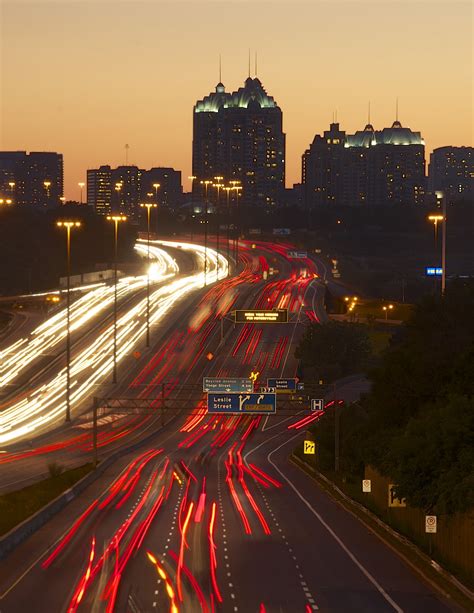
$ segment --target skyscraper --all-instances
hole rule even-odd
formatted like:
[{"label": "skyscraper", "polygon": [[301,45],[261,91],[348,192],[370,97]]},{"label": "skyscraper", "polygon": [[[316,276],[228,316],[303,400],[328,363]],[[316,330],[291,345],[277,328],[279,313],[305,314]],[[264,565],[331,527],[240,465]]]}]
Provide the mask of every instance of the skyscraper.
[{"label": "skyscraper", "polygon": [[449,203],[453,203],[465,200],[474,200],[474,147],[456,147],[444,146],[436,149],[431,153],[429,167],[429,188],[432,193],[439,190],[445,191]]},{"label": "skyscraper", "polygon": [[63,195],[63,158],[62,154],[51,152],[38,152],[15,151],[11,152],[0,152],[0,195],[9,195],[15,204],[43,207],[54,206],[60,204],[60,199]]},{"label": "skyscraper", "polygon": [[195,190],[199,190],[199,180],[211,179],[215,176],[223,176],[225,181],[240,180],[242,184],[242,202],[249,205],[275,206],[282,196],[285,184],[285,135],[282,129],[282,112],[273,98],[268,95],[259,79],[248,76],[243,87],[232,93],[226,93],[223,83],[218,83],[215,91],[196,103],[193,115],[193,174],[197,179],[194,184]]},{"label": "skyscraper", "polygon": [[87,201],[88,205],[94,208],[97,214],[104,215],[111,213],[112,209],[112,178],[111,167],[107,165],[103,165],[98,169],[91,169],[87,171]]},{"label": "skyscraper", "polygon": [[172,209],[179,207],[182,203],[183,195],[181,172],[172,168],[166,167],[156,167],[149,170],[143,170],[141,176],[141,198],[143,202],[149,197],[148,194],[152,193],[152,200],[167,208]]},{"label": "skyscraper", "polygon": [[317,135],[309,149],[303,154],[302,175],[307,205],[312,206],[321,204],[382,206],[391,205],[414,205],[423,203],[425,192],[425,168],[424,143],[420,133],[403,127],[397,119],[390,127],[376,132],[370,122],[365,128],[351,135],[339,130],[339,124],[333,123],[323,136]]}]

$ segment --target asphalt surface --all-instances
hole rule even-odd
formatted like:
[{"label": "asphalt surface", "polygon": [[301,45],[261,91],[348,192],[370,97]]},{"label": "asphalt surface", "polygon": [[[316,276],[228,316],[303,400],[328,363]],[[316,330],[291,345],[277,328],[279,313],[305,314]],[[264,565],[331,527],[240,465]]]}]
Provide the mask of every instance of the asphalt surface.
[{"label": "asphalt surface", "polygon": [[[156,611],[278,613],[321,611],[400,612],[435,612],[457,610],[434,593],[399,557],[354,517],[337,504],[306,475],[287,461],[288,456],[304,434],[304,430],[287,429],[308,414],[308,407],[278,395],[277,406],[286,407],[273,416],[220,416],[206,414],[202,400],[184,403],[163,428],[158,418],[138,421],[156,434],[137,452],[124,456],[52,520],[0,562],[0,613],[84,611],[152,612]],[[254,257],[250,251],[242,252],[244,282],[210,290],[195,309],[193,329],[177,325],[153,351],[148,363],[128,385],[127,391],[150,398],[158,397],[162,381],[177,381],[177,387],[199,382],[203,376],[248,377],[251,372],[258,373],[258,385],[265,385],[267,377],[294,377],[297,365],[292,353],[303,328],[305,310],[314,313],[305,317],[323,321],[322,287],[314,276],[308,276],[309,263],[290,262],[262,244],[259,252],[277,259],[281,275],[264,284],[253,271]],[[288,307],[292,314],[289,324],[225,326],[222,341],[218,307],[235,289],[246,307]],[[355,398],[368,384],[353,376],[338,388],[338,397]]]}]

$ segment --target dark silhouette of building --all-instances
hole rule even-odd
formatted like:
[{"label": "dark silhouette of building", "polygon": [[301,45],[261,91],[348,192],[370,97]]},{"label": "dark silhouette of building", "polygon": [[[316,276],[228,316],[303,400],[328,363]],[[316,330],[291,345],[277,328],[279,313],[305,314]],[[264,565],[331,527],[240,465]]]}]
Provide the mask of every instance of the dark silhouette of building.
[{"label": "dark silhouette of building", "polygon": [[367,205],[372,206],[399,205],[414,205],[423,203],[425,194],[425,168],[424,143],[420,133],[403,127],[397,119],[391,127],[376,132],[370,123],[362,130],[350,135],[340,130],[338,123],[332,123],[323,136],[316,135],[310,147],[302,156],[302,182],[304,186],[305,200],[308,206],[328,204],[347,206]]},{"label": "dark silhouette of building", "polygon": [[429,191],[433,193],[438,190],[445,192],[448,203],[455,203],[461,201],[472,201],[474,198],[474,147],[456,147],[446,146],[435,149],[430,155],[429,172]]},{"label": "dark silhouette of building", "polygon": [[8,197],[15,204],[42,207],[55,206],[59,204],[63,194],[63,158],[62,154],[50,152],[38,152],[14,151],[12,152],[0,152],[0,196]]},{"label": "dark silhouette of building", "polygon": [[105,215],[111,212],[121,212],[137,220],[143,212],[140,208],[140,204],[149,201],[170,208],[178,207],[181,203],[182,199],[181,172],[170,168],[153,168],[149,170],[140,169],[136,166],[120,166],[114,169],[106,164],[97,169],[91,169],[87,171],[87,199],[88,205],[93,207],[97,213]]},{"label": "dark silhouette of building", "polygon": [[216,176],[223,176],[225,181],[240,180],[242,187],[242,203],[249,205],[274,206],[279,202],[284,191],[285,181],[285,135],[282,129],[282,112],[273,98],[268,95],[259,79],[248,76],[243,87],[232,93],[226,93],[223,83],[218,83],[215,91],[196,103],[193,115],[193,158],[194,192],[200,193],[200,180],[212,179]]},{"label": "dark silhouette of building", "polygon": [[152,194],[152,201],[158,200],[159,204],[168,208],[174,209],[180,206],[183,201],[182,176],[181,172],[172,168],[160,167],[156,167],[146,171],[142,171],[141,180],[141,197],[143,201],[150,198],[149,194]]}]

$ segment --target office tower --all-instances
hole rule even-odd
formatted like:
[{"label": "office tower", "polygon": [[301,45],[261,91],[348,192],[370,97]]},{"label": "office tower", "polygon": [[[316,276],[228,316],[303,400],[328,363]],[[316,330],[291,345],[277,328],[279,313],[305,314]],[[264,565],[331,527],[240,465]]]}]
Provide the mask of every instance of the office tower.
[{"label": "office tower", "polygon": [[248,205],[267,206],[272,207],[279,203],[284,192],[285,180],[285,135],[282,129],[282,112],[273,98],[267,94],[260,80],[249,76],[246,80],[244,86],[231,93],[226,93],[223,83],[218,83],[215,91],[196,103],[193,115],[193,174],[196,178],[193,189],[199,193],[201,180],[211,179],[216,176],[223,176],[225,181],[240,180],[242,187],[242,203]]},{"label": "office tower", "polygon": [[444,191],[447,197],[448,203],[453,203],[463,201],[472,201],[474,198],[474,147],[456,147],[446,146],[435,149],[430,155],[429,172],[429,190],[433,193],[438,190]]},{"label": "office tower", "polygon": [[330,129],[321,136],[317,135],[309,149],[303,154],[302,169],[302,177],[307,205],[333,204],[343,206],[360,206],[415,205],[423,203],[425,194],[425,170],[424,143],[420,133],[403,127],[397,119],[391,127],[376,131],[370,123],[354,134],[347,134],[339,129],[339,124],[331,124]]},{"label": "office tower", "polygon": [[63,158],[62,154],[50,152],[37,152],[16,151],[12,152],[0,152],[0,195],[5,196],[9,195],[15,204],[39,207],[46,207],[58,205],[63,194]]},{"label": "office tower", "polygon": [[111,167],[107,165],[103,165],[98,169],[92,169],[87,171],[87,205],[93,207],[96,213],[100,215],[106,215],[112,212],[112,174]]},{"label": "office tower", "polygon": [[[183,201],[183,194],[181,172],[172,168],[162,167],[156,167],[149,170],[142,171],[141,178],[141,198],[142,202],[149,200],[155,202],[161,206],[171,209],[179,208]],[[151,199],[149,194],[152,194]]]}]

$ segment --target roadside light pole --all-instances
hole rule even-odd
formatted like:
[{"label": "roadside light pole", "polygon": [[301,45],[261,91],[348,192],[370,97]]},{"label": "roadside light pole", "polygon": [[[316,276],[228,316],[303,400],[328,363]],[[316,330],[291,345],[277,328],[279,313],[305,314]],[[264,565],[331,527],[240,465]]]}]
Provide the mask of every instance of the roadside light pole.
[{"label": "roadside light pole", "polygon": [[204,275],[204,286],[208,285],[207,284],[207,277],[208,261],[207,254],[208,244],[207,246],[208,240],[208,187],[212,184],[212,180],[205,180],[200,182],[204,186],[205,190],[205,234],[204,238],[205,244],[205,252]]},{"label": "roadside light pole", "polygon": [[230,192],[233,188],[229,186],[223,187],[226,192],[227,216],[227,250],[228,272],[228,277],[230,273],[230,268],[229,264],[230,258]]},{"label": "roadside light pole", "polygon": [[194,181],[198,178],[194,175],[192,175],[187,177],[189,178],[187,179],[191,180],[191,209],[192,211],[190,220],[191,236],[191,241],[193,241],[193,231],[194,209]]},{"label": "roadside light pole", "polygon": [[217,226],[216,239],[216,250],[217,254],[216,271],[216,281],[218,281],[219,263],[219,253],[220,233],[219,231],[220,217],[219,213],[220,209],[220,189],[225,185],[219,181],[223,181],[223,176],[216,176],[215,179],[217,182],[212,184],[217,190],[216,213]]},{"label": "roadside light pole", "polygon": [[67,304],[66,327],[66,415],[65,419],[66,423],[71,421],[70,401],[70,363],[71,359],[70,336],[70,250],[71,228],[78,228],[82,225],[80,221],[56,221],[56,227],[65,228],[66,232],[67,274]]},{"label": "roadside light pole", "polygon": [[[237,265],[238,262],[239,242],[240,229],[239,224],[239,198],[242,187],[238,185],[234,185],[232,188],[236,193],[236,222],[234,246],[234,257]],[[234,180],[230,183],[236,183]]]},{"label": "roadside light pole", "polygon": [[114,222],[114,303],[113,348],[113,383],[117,383],[117,263],[118,241],[118,227],[119,223],[127,220],[126,215],[113,215],[107,216],[107,220]]},{"label": "roadside light pole", "polygon": [[85,187],[85,183],[83,182],[79,182],[78,185],[80,189],[80,203],[82,206],[83,202],[83,188]]},{"label": "roadside light pole", "polygon": [[151,203],[143,203],[139,205],[143,208],[146,208],[147,212],[147,258],[148,262],[147,271],[147,292],[146,315],[146,347],[148,348],[150,345],[149,315],[150,305],[149,306],[150,297],[150,216],[152,208],[157,208],[157,204]]},{"label": "roadside light pole", "polygon": [[446,242],[447,220],[447,204],[446,193],[442,191],[437,191],[436,196],[438,201],[441,201],[442,207],[443,226],[442,227],[442,260],[441,265],[442,269],[441,286],[441,295],[444,297],[446,288]]}]

